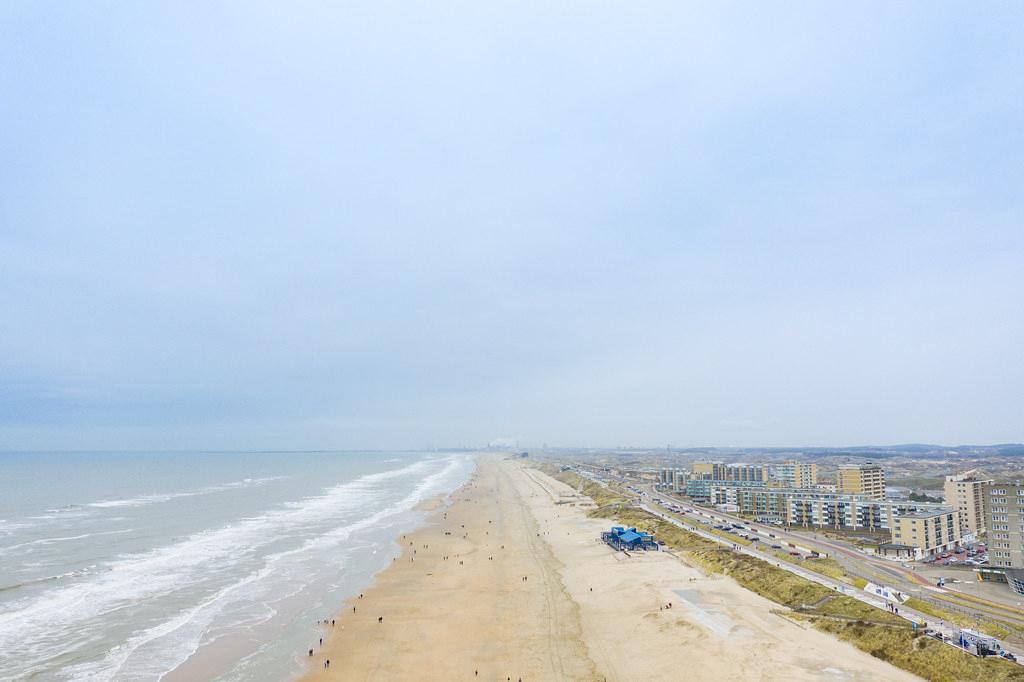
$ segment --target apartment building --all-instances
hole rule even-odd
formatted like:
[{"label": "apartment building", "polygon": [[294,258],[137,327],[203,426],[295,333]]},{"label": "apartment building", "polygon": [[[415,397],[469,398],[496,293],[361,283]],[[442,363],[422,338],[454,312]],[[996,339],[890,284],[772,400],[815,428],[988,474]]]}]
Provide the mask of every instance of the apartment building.
[{"label": "apartment building", "polygon": [[685,483],[685,494],[698,503],[720,504],[733,503],[733,501],[724,499],[725,493],[720,492],[721,490],[743,488],[763,488],[768,484],[764,482],[749,482],[716,480],[704,478],[698,478],[691,476]]},{"label": "apartment building", "polygon": [[787,508],[789,497],[787,491],[778,488],[762,487],[753,487],[749,485],[735,485],[727,487],[715,487],[711,498],[716,505],[726,505],[733,506],[737,513],[752,515],[760,521],[786,523],[788,518]]},{"label": "apartment building", "polygon": [[791,488],[811,488],[817,485],[817,463],[804,463],[793,460],[788,460],[771,468],[771,478],[778,485]]},{"label": "apartment building", "polygon": [[958,474],[946,476],[944,484],[945,503],[960,512],[961,531],[964,535],[971,534],[977,537],[986,531],[984,487],[994,482],[977,470],[972,470]]},{"label": "apartment building", "polygon": [[1024,595],[1024,480],[1013,482],[993,482],[984,486],[983,490],[985,513],[985,521],[988,531],[989,564],[993,567],[1002,569],[1009,584],[1019,594]]},{"label": "apartment building", "polygon": [[747,482],[760,482],[767,481],[769,477],[768,467],[761,465],[755,465],[739,463],[733,464],[728,464],[714,463],[712,471],[712,479],[717,480]]},{"label": "apartment building", "polygon": [[692,473],[694,477],[722,481],[767,481],[769,477],[769,467],[762,465],[755,465],[740,463],[727,464],[722,462],[695,462],[692,466]]},{"label": "apartment building", "polygon": [[670,488],[673,491],[680,491],[685,489],[687,479],[689,478],[689,472],[685,470],[666,468],[662,468],[659,473],[658,481],[660,485]]},{"label": "apartment building", "polygon": [[838,471],[838,493],[843,494],[851,494],[864,495],[872,499],[885,500],[885,475],[882,466],[868,462],[861,464],[841,464]]},{"label": "apartment building", "polygon": [[950,507],[943,507],[935,509],[922,509],[901,514],[895,518],[891,533],[893,543],[909,546],[914,549],[914,559],[921,559],[943,551],[952,550],[959,544],[961,537],[961,528],[959,511]]},{"label": "apartment building", "polygon": [[[795,488],[783,488],[756,483],[721,482],[691,479],[687,484],[687,493],[697,500],[713,504],[734,506],[739,513],[748,514],[767,521],[777,521],[788,525],[861,531],[892,532],[897,526],[897,520],[902,516],[916,514],[934,515],[939,513],[952,514],[959,524],[958,512],[942,504],[917,502],[902,500],[875,500],[865,496]],[[950,536],[956,543],[961,537],[958,526],[957,533],[943,533],[943,538]],[[934,544],[920,546],[925,555],[934,549]],[[907,538],[915,536],[911,531]]]}]

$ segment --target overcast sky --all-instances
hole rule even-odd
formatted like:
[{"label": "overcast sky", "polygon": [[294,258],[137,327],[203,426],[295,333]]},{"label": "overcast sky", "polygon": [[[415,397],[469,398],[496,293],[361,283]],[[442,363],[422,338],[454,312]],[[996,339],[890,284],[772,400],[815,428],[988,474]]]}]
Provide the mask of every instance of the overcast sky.
[{"label": "overcast sky", "polygon": [[904,442],[985,443],[1024,440],[1024,9],[1021,3],[721,3],[375,2],[363,3],[4,2],[0,14],[0,449],[385,448],[473,445],[504,437],[529,445],[831,445]]}]

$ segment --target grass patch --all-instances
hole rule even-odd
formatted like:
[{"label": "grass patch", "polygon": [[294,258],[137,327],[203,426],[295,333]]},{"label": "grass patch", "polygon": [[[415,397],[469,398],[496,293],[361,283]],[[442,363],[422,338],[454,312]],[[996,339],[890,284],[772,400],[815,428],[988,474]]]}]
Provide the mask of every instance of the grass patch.
[{"label": "grass patch", "polygon": [[842,580],[848,576],[843,568],[836,560],[828,558],[810,558],[803,560],[801,565],[808,569],[818,573],[838,580]]},{"label": "grass patch", "polygon": [[778,558],[792,564],[800,566],[806,569],[837,580],[845,581],[847,574],[840,564],[835,560],[828,558],[812,558],[802,559],[795,557],[784,551],[778,550],[772,550],[772,553]]},{"label": "grass patch", "polygon": [[899,478],[895,477],[887,481],[887,484],[915,489],[942,490],[945,480],[944,476],[908,476]]},{"label": "grass patch", "polygon": [[598,507],[624,503],[629,499],[614,491],[572,471],[560,471],[558,467],[548,464],[539,464],[538,469],[555,479],[566,484],[592,499]]},{"label": "grass patch", "polygon": [[832,620],[821,619],[814,621],[814,627],[837,637],[876,657],[933,682],[956,682],[960,681],[1001,682],[1024,680],[1024,668],[1013,663],[993,658],[977,658],[938,641],[906,629],[857,622],[847,623]]},{"label": "grass patch", "polygon": [[973,629],[977,628],[986,634],[999,638],[1004,638],[1011,634],[1011,629],[992,623],[981,623],[980,628],[975,619],[965,614],[944,609],[932,603],[916,597],[910,597],[906,603],[908,607],[943,621],[954,623],[960,626]]}]

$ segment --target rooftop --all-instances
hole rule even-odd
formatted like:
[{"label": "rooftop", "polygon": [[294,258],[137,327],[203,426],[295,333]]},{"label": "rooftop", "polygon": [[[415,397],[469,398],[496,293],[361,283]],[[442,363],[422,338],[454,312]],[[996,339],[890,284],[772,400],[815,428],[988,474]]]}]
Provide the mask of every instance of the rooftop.
[{"label": "rooftop", "polygon": [[906,512],[899,514],[899,518],[931,518],[952,513],[955,511],[952,507],[935,507],[937,508],[925,509],[921,509],[911,512]]}]

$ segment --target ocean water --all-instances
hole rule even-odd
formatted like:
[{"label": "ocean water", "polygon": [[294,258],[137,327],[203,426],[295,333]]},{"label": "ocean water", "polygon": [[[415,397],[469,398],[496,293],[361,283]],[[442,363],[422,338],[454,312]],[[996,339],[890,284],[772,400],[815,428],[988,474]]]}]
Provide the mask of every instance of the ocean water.
[{"label": "ocean water", "polygon": [[474,464],[468,453],[301,453],[64,453],[0,454],[0,680],[287,680],[302,671],[302,659],[320,636],[316,620],[336,615],[344,600],[358,593],[398,552],[397,537],[420,524],[426,515],[414,508],[422,501],[453,490],[468,479]]}]

